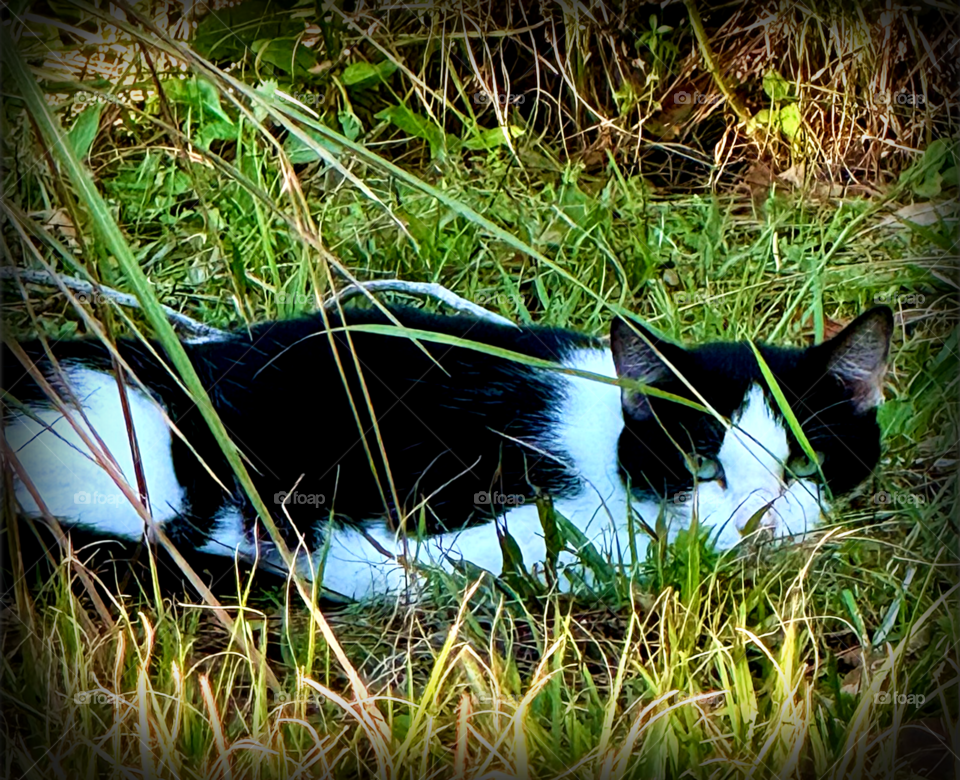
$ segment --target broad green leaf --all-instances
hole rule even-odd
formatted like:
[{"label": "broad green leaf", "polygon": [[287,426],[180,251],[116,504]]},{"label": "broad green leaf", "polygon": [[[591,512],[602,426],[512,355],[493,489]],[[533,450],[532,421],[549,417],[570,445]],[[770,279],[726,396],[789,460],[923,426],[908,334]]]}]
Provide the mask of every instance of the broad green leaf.
[{"label": "broad green leaf", "polygon": [[[498,127],[487,129],[480,132],[463,142],[464,148],[475,150],[483,149],[487,150],[506,145],[507,141],[502,128]],[[508,128],[511,137],[515,138],[523,135],[524,130],[511,124]]]},{"label": "broad green leaf", "polygon": [[82,159],[87,157],[98,132],[100,119],[104,104],[103,102],[96,102],[84,109],[76,119],[68,134],[68,139],[76,156]]},{"label": "broad green leaf", "polygon": [[802,123],[799,108],[796,103],[792,103],[783,107],[779,113],[780,127],[785,136],[791,141],[795,139],[801,128]]},{"label": "broad green leaf", "polygon": [[[265,79],[256,87],[255,92],[265,99],[269,100],[274,98],[278,87],[278,83],[276,79]],[[268,113],[260,101],[253,101],[253,110],[254,116],[258,122],[262,122],[267,117]]]},{"label": "broad green leaf", "polygon": [[193,190],[193,182],[188,174],[180,168],[167,168],[159,172],[156,183],[158,189],[171,197],[171,203],[173,198]]},{"label": "broad green leaf", "polygon": [[[154,190],[160,180],[159,173],[160,159],[159,155],[148,150],[138,166],[134,169],[122,169],[120,173],[112,179],[108,179],[103,182],[104,189],[111,194],[119,194],[125,191],[146,195]],[[124,193],[121,197],[127,197]]]},{"label": "broad green leaf", "polygon": [[759,124],[766,125],[770,124],[771,120],[771,113],[769,109],[764,108],[758,111],[754,116],[754,120]]},{"label": "broad green leaf", "polygon": [[930,168],[922,181],[914,185],[913,190],[914,194],[922,198],[933,198],[939,196],[942,190],[942,182],[943,178],[941,173],[933,168]]},{"label": "broad green leaf", "polygon": [[237,140],[238,134],[238,127],[232,123],[218,120],[205,124],[198,134],[196,142],[200,148],[209,149],[210,143],[216,140],[228,140],[233,141]]},{"label": "broad green leaf", "polygon": [[210,113],[223,122],[232,124],[232,120],[229,115],[225,113],[221,105],[220,96],[220,92],[214,84],[207,80],[202,78],[196,77],[195,81],[197,90],[199,94],[203,108]]},{"label": "broad green leaf", "polygon": [[203,115],[208,115],[213,118],[232,125],[232,120],[225,112],[222,107],[218,90],[213,84],[205,79],[194,76],[189,79],[181,80],[177,79],[166,81],[163,87],[167,97],[172,102],[188,106],[198,111]]},{"label": "broad green leaf", "polygon": [[278,38],[280,39],[262,40],[254,42],[253,47],[260,61],[270,63],[286,73],[302,78],[310,76],[310,69],[317,64],[316,55],[297,38]]},{"label": "broad green leaf", "polygon": [[344,136],[354,142],[363,130],[363,126],[359,118],[352,111],[343,109],[338,112],[338,117]]},{"label": "broad green leaf", "polygon": [[789,97],[791,84],[780,75],[778,71],[774,70],[767,70],[763,77],[762,82],[764,92],[775,102],[781,101]]},{"label": "broad green leaf", "polygon": [[377,119],[386,120],[408,134],[427,140],[431,150],[431,157],[436,159],[442,156],[445,148],[445,136],[442,130],[429,120],[413,112],[406,105],[398,104],[382,110],[375,115]]},{"label": "broad green leaf", "polygon": [[910,430],[916,418],[916,411],[912,400],[891,399],[886,401],[877,408],[877,420],[885,440],[901,435]]},{"label": "broad green leaf", "polygon": [[958,166],[954,165],[943,171],[941,175],[942,177],[941,182],[944,187],[956,187],[960,186],[960,176],[958,176]]},{"label": "broad green leaf", "polygon": [[923,154],[922,163],[923,167],[930,167],[939,168],[945,159],[946,160],[951,151],[951,147],[945,139],[937,139],[931,142]]},{"label": "broad green leaf", "polygon": [[341,76],[341,80],[344,85],[356,88],[363,88],[373,86],[382,81],[386,81],[388,77],[397,70],[397,65],[388,59],[375,64],[363,62],[353,63],[345,68]]},{"label": "broad green leaf", "polygon": [[930,198],[939,195],[943,187],[956,184],[957,149],[956,142],[949,142],[944,139],[938,139],[929,144],[922,157],[900,174],[899,185],[910,188],[918,197]]},{"label": "broad green leaf", "polygon": [[[293,135],[288,135],[284,143],[284,150],[293,164],[301,164],[323,159],[321,155],[299,138]],[[333,154],[338,154],[340,150],[331,144],[322,136],[314,131],[307,129],[302,131],[309,136],[314,142],[328,150]]]},{"label": "broad green leaf", "polygon": [[269,0],[245,0],[243,2],[219,9],[204,16],[199,22],[193,40],[193,47],[206,58],[218,60],[242,61],[247,50],[258,40],[294,37],[303,32],[305,25],[304,19],[293,16],[276,3]]}]

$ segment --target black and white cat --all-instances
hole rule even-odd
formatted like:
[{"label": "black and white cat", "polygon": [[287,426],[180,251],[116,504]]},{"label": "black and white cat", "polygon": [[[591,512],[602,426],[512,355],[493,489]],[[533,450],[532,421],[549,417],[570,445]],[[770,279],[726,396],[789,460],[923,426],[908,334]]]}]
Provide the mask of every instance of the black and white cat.
[{"label": "black and white cat", "polygon": [[[510,533],[529,567],[544,561],[546,550],[535,496],[550,495],[556,509],[614,561],[629,561],[628,524],[633,523],[640,556],[648,538],[636,518],[652,527],[663,510],[672,532],[689,524],[693,511],[726,548],[741,542],[741,528],[755,515],[778,535],[803,534],[821,518],[827,496],[848,493],[870,474],[880,457],[880,432],[876,420],[893,322],[888,307],[866,311],[837,336],[813,348],[759,347],[820,461],[812,464],[792,435],[747,343],[715,343],[683,348],[618,318],[612,321],[609,347],[600,339],[561,329],[500,325],[463,316],[442,316],[406,308],[390,309],[402,325],[510,351],[605,377],[632,379],[710,407],[725,420],[671,400],[560,371],[527,365],[462,346],[359,331],[351,332],[356,361],[337,316],[326,333],[321,315],[263,324],[225,339],[184,346],[291,550],[297,546],[298,530],[312,551],[326,591],[355,599],[391,593],[404,587],[408,576],[393,556],[403,555],[450,569],[461,558],[498,574],[503,562],[497,527]],[[70,415],[94,446],[92,451],[12,353],[4,351],[5,438],[47,510],[64,524],[134,541],[145,532],[142,518],[103,467],[95,432],[137,495],[132,445],[109,352],[98,339],[51,343],[60,371],[55,371],[39,341],[20,344],[61,396],[84,412]],[[122,340],[118,350],[150,394],[126,377],[126,391],[152,516],[180,549],[282,563],[195,405],[150,349],[138,341]],[[346,325],[391,324],[378,310],[347,309]],[[30,488],[17,477],[16,498],[26,515],[42,514]],[[221,486],[198,461],[198,454],[217,476]],[[406,527],[406,545],[396,529]]]}]

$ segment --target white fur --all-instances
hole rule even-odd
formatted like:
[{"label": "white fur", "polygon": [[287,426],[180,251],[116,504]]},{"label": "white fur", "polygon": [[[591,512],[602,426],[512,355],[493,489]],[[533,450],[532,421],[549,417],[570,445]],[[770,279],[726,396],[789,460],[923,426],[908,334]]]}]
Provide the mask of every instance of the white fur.
[{"label": "white fur", "polygon": [[245,529],[241,511],[235,506],[229,504],[222,507],[216,514],[214,518],[215,528],[209,540],[197,550],[202,553],[226,555],[233,555],[234,551],[239,550],[241,556],[252,560],[256,553],[256,548]]},{"label": "white fur", "polygon": [[[50,513],[73,524],[83,525],[104,534],[127,539],[138,539],[143,535],[144,521],[106,470],[100,466],[71,423],[55,409],[38,408],[33,410],[40,422],[21,414],[14,416],[4,432],[8,444],[23,467]],[[159,523],[172,518],[183,508],[184,492],[175,475],[170,451],[171,433],[158,406],[140,390],[127,387],[132,422],[135,430],[153,519]],[[133,494],[137,495],[137,483],[126,424],[121,410],[119,390],[116,379],[110,375],[80,367],[65,365],[64,372],[75,396],[83,406],[87,418],[116,462]],[[14,494],[27,514],[40,515],[39,507],[23,483],[17,480]],[[97,440],[77,412],[71,412],[71,417],[97,447]]]},{"label": "white fur", "polygon": [[725,487],[718,481],[701,482],[691,500],[682,502],[678,516],[688,522],[696,505],[701,523],[720,529],[718,539],[719,547],[730,548],[740,541],[740,532],[751,517],[768,503],[773,502],[761,521],[762,525],[772,530],[775,536],[804,533],[817,522],[821,513],[818,484],[805,478],[789,483],[783,466],[790,453],[786,430],[773,412],[760,387],[755,384],[747,393],[745,407],[732,420],[733,427],[727,432],[717,456],[725,475]]}]

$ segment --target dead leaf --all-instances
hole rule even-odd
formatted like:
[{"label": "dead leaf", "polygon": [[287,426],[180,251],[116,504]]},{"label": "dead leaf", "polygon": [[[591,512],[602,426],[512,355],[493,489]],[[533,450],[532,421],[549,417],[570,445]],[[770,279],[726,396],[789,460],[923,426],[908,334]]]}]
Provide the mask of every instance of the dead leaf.
[{"label": "dead leaf", "polygon": [[45,230],[59,233],[68,240],[75,240],[77,235],[77,230],[68,213],[64,207],[50,211],[44,211],[31,213],[30,216],[35,217],[37,216],[45,218],[42,224]]},{"label": "dead leaf", "polygon": [[[844,329],[847,323],[834,320],[824,315],[823,326],[824,339],[828,340],[834,337]],[[802,324],[803,335],[807,340],[812,342],[815,337],[815,328],[812,315],[808,315],[804,320]]]},{"label": "dead leaf", "polygon": [[843,195],[848,194],[848,190],[843,185],[837,184],[816,183],[814,186],[814,194],[818,197],[825,199],[830,199],[842,197]]},{"label": "dead leaf", "polygon": [[958,219],[958,203],[954,201],[937,203],[927,202],[910,204],[899,209],[879,222],[881,227],[895,226],[900,227],[907,227],[904,220],[923,226],[934,225],[941,221],[949,221]]},{"label": "dead leaf", "polygon": [[756,162],[750,166],[744,175],[742,182],[739,186],[746,188],[755,203],[760,203],[766,199],[772,186],[776,179],[772,169],[766,164],[762,162]]},{"label": "dead leaf", "polygon": [[839,689],[842,693],[854,696],[859,693],[862,676],[862,667],[858,665],[844,676]]},{"label": "dead leaf", "polygon": [[805,177],[805,163],[800,163],[792,166],[778,175],[779,178],[797,188],[802,188]]}]

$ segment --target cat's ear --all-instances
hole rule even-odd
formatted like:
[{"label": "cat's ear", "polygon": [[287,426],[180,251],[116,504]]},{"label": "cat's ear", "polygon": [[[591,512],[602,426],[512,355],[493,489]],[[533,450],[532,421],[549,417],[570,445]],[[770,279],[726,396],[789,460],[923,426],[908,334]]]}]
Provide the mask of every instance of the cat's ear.
[{"label": "cat's ear", "polygon": [[[679,348],[659,339],[653,334],[635,323],[628,323],[616,316],[611,323],[611,348],[618,378],[625,378],[652,385],[672,375],[671,370],[657,353],[666,354],[665,350],[675,350]],[[652,415],[648,399],[640,392],[623,388],[621,394],[624,416],[639,420],[646,419]]]},{"label": "cat's ear", "polygon": [[893,329],[893,313],[889,307],[879,306],[868,310],[857,318],[833,338],[820,346],[826,352],[827,371],[841,381],[852,393],[854,403],[859,411],[871,410],[882,401],[882,388]]}]

